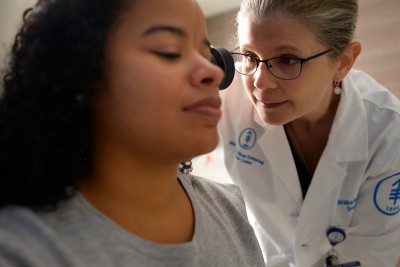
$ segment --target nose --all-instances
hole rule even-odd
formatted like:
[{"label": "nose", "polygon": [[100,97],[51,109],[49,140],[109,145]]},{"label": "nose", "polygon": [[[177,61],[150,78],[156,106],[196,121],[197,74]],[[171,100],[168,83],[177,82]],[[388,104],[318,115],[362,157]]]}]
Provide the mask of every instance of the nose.
[{"label": "nose", "polygon": [[258,88],[259,89],[276,89],[277,87],[277,79],[270,71],[267,66],[265,62],[261,62],[257,70],[253,75],[253,79],[254,79],[253,83],[254,87]]},{"label": "nose", "polygon": [[209,87],[218,88],[218,87],[221,82],[223,78],[224,74],[223,70],[219,67],[211,62],[211,61],[200,55],[199,54],[200,59],[198,64],[195,69],[192,73],[192,83],[197,87]]}]

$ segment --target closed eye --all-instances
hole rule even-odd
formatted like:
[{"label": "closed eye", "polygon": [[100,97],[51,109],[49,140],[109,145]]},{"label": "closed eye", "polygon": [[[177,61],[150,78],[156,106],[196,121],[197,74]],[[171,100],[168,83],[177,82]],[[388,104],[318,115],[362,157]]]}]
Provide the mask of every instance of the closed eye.
[{"label": "closed eye", "polygon": [[181,55],[177,53],[169,52],[155,52],[155,54],[159,56],[168,60],[176,60],[176,59],[180,58]]}]

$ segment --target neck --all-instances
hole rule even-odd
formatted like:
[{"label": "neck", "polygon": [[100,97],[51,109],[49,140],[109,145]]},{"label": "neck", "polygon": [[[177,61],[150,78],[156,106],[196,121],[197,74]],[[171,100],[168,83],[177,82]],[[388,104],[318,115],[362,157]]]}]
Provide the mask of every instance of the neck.
[{"label": "neck", "polygon": [[299,118],[285,125],[285,127],[288,137],[291,141],[296,151],[311,175],[313,175],[315,171],[321,156],[326,146],[331,129],[334,120],[340,97],[332,93],[330,99],[324,112],[317,116],[305,118]]},{"label": "neck", "polygon": [[90,175],[79,184],[78,188],[85,198],[96,208],[125,229],[146,239],[163,243],[178,243],[190,240],[192,236],[194,224],[192,209],[188,196],[177,178],[177,164],[169,162],[163,164],[154,160],[148,160],[141,156],[128,155],[125,151],[113,148],[95,152],[92,161],[93,168]]},{"label": "neck", "polygon": [[140,208],[162,209],[164,205],[168,205],[176,195],[176,193],[181,187],[177,179],[177,165],[169,163],[164,165],[153,161],[149,162],[139,157],[138,158],[128,157],[122,153],[96,153],[96,157],[92,159],[92,166],[94,166],[89,177],[82,181],[79,187],[81,192],[91,200],[97,202],[114,203],[119,205]]}]

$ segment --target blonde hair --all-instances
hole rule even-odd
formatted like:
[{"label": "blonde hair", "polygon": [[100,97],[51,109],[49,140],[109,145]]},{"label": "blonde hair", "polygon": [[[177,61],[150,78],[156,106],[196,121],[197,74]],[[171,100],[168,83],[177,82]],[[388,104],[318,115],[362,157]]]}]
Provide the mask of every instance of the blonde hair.
[{"label": "blonde hair", "polygon": [[241,4],[240,9],[237,15],[237,22],[239,26],[241,18],[247,18],[254,22],[258,23],[270,16],[276,14],[288,16],[295,19],[314,33],[317,40],[332,49],[331,55],[335,57],[341,54],[345,46],[351,43],[354,37],[354,33],[356,28],[358,13],[358,0],[243,0]]}]

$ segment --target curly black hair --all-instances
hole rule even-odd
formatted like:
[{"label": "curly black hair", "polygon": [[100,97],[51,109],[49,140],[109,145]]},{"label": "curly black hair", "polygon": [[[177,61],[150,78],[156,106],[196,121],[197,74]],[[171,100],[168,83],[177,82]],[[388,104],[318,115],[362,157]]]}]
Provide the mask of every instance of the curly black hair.
[{"label": "curly black hair", "polygon": [[132,4],[133,0],[40,0],[35,6],[24,13],[24,22],[15,38],[6,74],[3,79],[4,90],[0,100],[0,207],[10,204],[24,205],[30,207],[43,207],[56,205],[61,200],[69,197],[71,190],[79,179],[87,174],[90,169],[91,133],[91,111],[88,104],[95,91],[92,84],[101,79],[104,72],[104,50],[106,39],[110,30],[117,22],[119,16],[127,6]]}]

